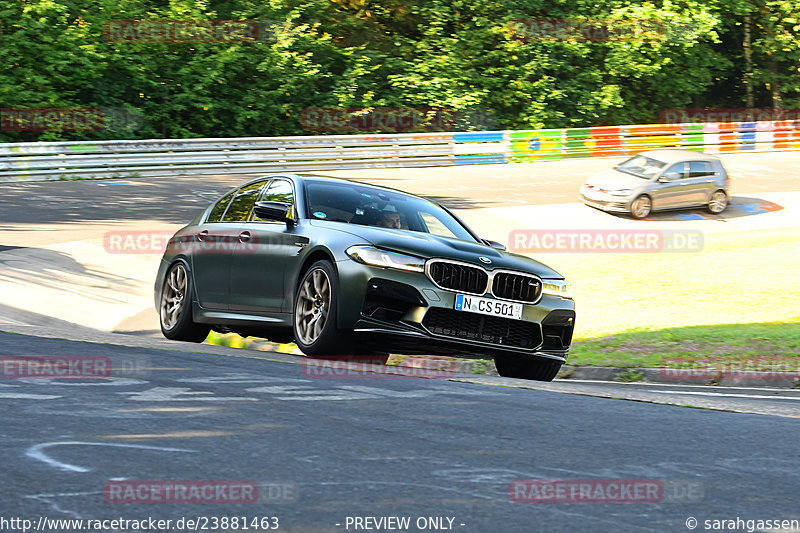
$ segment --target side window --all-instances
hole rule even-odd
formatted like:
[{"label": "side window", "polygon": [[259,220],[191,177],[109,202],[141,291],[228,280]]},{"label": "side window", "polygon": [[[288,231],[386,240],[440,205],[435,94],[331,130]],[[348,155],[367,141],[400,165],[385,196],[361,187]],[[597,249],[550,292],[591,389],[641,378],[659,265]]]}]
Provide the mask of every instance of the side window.
[{"label": "side window", "polygon": [[689,171],[689,177],[699,177],[706,176],[710,175],[714,173],[711,165],[709,162],[701,161],[693,161],[689,163],[690,168]]},{"label": "side window", "polygon": [[[294,206],[294,195],[292,185],[290,181],[283,179],[274,179],[270,185],[268,186],[260,200],[261,201],[271,201],[284,203],[290,205],[289,213],[292,217],[296,218]],[[253,216],[250,220],[264,221]]]},{"label": "side window", "polygon": [[224,196],[215,204],[210,213],[207,219],[207,222],[219,222],[227,207],[231,201],[236,191],[232,191]]},{"label": "side window", "polygon": [[239,189],[235,197],[230,203],[230,205],[221,222],[240,222],[247,221],[260,191],[266,182],[264,181],[259,181]]},{"label": "side window", "polygon": [[671,180],[677,180],[685,178],[686,176],[685,168],[686,164],[682,162],[673,165],[666,170],[662,176]]}]

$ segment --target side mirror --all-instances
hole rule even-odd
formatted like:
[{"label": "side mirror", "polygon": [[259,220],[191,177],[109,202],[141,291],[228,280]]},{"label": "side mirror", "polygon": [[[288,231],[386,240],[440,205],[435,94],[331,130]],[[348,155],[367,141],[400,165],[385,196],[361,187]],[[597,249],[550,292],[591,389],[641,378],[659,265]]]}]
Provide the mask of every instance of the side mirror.
[{"label": "side mirror", "polygon": [[500,251],[504,251],[506,250],[506,246],[498,242],[486,239],[482,239],[483,243],[491,247]]},{"label": "side mirror", "polygon": [[681,176],[680,173],[675,173],[671,172],[666,174],[665,174],[658,178],[657,181],[659,183],[670,183],[677,179],[680,179]]},{"label": "side mirror", "polygon": [[271,201],[260,201],[255,203],[254,208],[254,213],[257,217],[265,220],[269,220],[283,222],[289,225],[294,225],[296,221],[288,215],[292,205],[286,203]]}]

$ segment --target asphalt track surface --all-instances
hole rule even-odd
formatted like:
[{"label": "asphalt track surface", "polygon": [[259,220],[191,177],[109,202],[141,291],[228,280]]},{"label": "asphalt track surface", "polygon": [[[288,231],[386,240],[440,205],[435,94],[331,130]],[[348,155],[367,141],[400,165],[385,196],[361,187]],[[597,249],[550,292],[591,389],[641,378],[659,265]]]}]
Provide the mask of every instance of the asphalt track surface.
[{"label": "asphalt track surface", "polygon": [[[106,356],[119,372],[107,379],[64,380],[32,379],[3,381],[0,392],[5,409],[2,438],[4,466],[0,516],[98,519],[151,517],[176,520],[182,517],[277,516],[283,532],[345,531],[347,516],[453,517],[453,530],[466,532],[591,531],[607,532],[687,531],[685,520],[797,518],[797,421],[791,418],[725,412],[432,379],[380,378],[368,373],[348,378],[320,378],[303,365],[185,351],[169,351],[0,334],[0,354]],[[253,482],[260,487],[259,502],[248,504],[120,504],[107,501],[102,490],[109,480],[232,480]],[[588,503],[511,502],[509,483],[526,480],[655,480],[665,488],[658,502]]]},{"label": "asphalt track surface", "polygon": [[[5,406],[0,437],[4,465],[0,495],[0,517],[108,519],[206,517],[279,517],[282,532],[391,531],[387,528],[346,528],[347,517],[409,517],[413,526],[420,517],[452,517],[452,530],[465,532],[592,531],[688,531],[687,518],[696,517],[702,532],[705,520],[799,519],[798,445],[799,391],[577,382],[534,383],[488,376],[453,376],[449,379],[389,378],[370,373],[341,377],[317,377],[291,356],[169,342],[144,336],[111,334],[0,306],[0,332],[0,355],[99,356],[113,361],[114,375],[97,379],[0,379],[0,405]],[[66,237],[50,228],[69,226],[69,240],[100,233],[99,226],[147,221],[183,224],[224,191],[246,180],[245,176],[3,184],[0,202],[0,254],[17,246],[33,247]],[[436,198],[455,209],[574,201],[577,188],[597,161],[562,172],[560,163],[525,166],[531,171],[512,174],[502,165],[453,169],[430,181],[418,180],[425,170],[375,171],[374,181]],[[102,490],[110,480],[236,480],[253,482],[261,488],[259,502],[249,504],[120,504],[107,502]],[[509,483],[530,480],[656,481],[662,492],[655,502],[511,502]],[[734,176],[734,191],[794,192],[794,154],[752,155],[725,163]]]}]

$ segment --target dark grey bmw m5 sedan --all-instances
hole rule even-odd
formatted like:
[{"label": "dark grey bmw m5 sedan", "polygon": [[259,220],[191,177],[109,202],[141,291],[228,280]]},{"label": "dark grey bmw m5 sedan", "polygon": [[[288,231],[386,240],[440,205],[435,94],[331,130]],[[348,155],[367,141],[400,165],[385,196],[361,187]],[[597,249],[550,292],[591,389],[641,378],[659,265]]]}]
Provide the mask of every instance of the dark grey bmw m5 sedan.
[{"label": "dark grey bmw m5 sedan", "polygon": [[201,342],[212,329],[264,337],[278,341],[294,340],[305,354],[317,357],[359,353],[435,354],[493,358],[501,376],[552,381],[569,353],[575,317],[570,285],[558,272],[528,257],[505,252],[503,245],[480,238],[448,209],[432,201],[391,189],[320,176],[283,174],[254,179],[225,194],[170,239],[155,282],[155,300],[163,334],[170,339]]}]

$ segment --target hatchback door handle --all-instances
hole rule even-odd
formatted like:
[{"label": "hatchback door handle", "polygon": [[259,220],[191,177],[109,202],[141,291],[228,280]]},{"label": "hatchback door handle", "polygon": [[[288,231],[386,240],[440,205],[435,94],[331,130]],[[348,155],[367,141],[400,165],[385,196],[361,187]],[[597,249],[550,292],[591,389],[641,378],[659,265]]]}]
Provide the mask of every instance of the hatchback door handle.
[{"label": "hatchback door handle", "polygon": [[198,233],[197,237],[199,241],[203,241],[208,235],[208,230],[203,230]]},{"label": "hatchback door handle", "polygon": [[251,233],[248,231],[244,231],[239,234],[239,240],[241,243],[245,243],[250,241],[251,237]]}]

